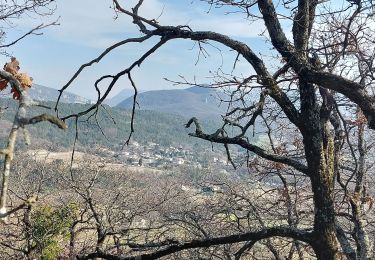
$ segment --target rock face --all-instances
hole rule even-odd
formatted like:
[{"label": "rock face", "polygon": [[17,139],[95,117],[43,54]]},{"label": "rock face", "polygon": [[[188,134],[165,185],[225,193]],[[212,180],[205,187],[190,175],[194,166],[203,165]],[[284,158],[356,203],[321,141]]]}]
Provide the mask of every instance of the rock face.
[{"label": "rock face", "polygon": [[[224,106],[220,107],[217,99],[218,93],[213,89],[198,87],[190,87],[192,88],[184,89],[160,90],[143,92],[138,95],[137,101],[141,110],[151,110],[177,114],[188,118],[194,116],[199,118],[210,119],[219,118],[223,112]],[[128,109],[132,107],[133,101],[133,97],[129,97],[118,104],[117,107],[126,108]]]}]

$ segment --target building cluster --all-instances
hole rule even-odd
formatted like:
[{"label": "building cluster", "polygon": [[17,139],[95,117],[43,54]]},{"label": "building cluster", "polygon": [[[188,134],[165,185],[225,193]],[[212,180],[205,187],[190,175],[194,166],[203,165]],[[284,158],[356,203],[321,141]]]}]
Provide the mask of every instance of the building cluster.
[{"label": "building cluster", "polygon": [[182,146],[177,147],[171,146],[163,146],[153,142],[150,142],[146,144],[141,144],[134,141],[117,152],[107,150],[103,152],[116,158],[120,163],[131,166],[141,166],[162,169],[169,169],[177,166],[186,165],[198,168],[204,168],[217,166],[222,167],[228,164],[224,153],[214,152],[210,150],[196,150],[183,148]]}]

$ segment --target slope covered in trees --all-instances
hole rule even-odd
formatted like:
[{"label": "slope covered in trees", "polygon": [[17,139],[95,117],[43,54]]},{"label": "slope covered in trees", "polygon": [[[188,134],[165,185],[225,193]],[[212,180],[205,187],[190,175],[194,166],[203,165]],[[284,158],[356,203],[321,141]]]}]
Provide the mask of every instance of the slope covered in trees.
[{"label": "slope covered in trees", "polygon": [[[190,88],[184,89],[161,90],[147,91],[139,94],[137,99],[138,107],[143,110],[150,110],[176,114],[183,116],[186,118],[190,118],[194,116],[205,120],[209,119],[220,120],[220,115],[224,113],[226,108],[224,103],[220,105],[220,95],[224,95],[223,94],[209,88],[195,86]],[[118,104],[117,106],[124,108],[131,109],[133,102],[133,97],[129,97]]]},{"label": "slope covered in trees", "polygon": [[[126,109],[112,108],[106,106],[101,109],[96,117],[87,118],[81,118],[78,122],[78,145],[85,147],[93,145],[98,145],[114,149],[120,149],[128,137],[130,130],[131,111]],[[134,141],[144,144],[148,142],[153,142],[165,146],[173,145],[177,147],[181,145],[185,147],[202,146],[208,146],[203,142],[188,136],[188,131],[185,127],[187,120],[181,116],[154,111],[136,111]],[[68,127],[67,131],[56,134],[54,127],[46,123],[29,127],[32,137],[35,138],[34,144],[47,145],[55,149],[62,148],[71,148],[75,138],[75,121],[71,119],[67,121]],[[11,100],[4,99],[0,99],[0,103],[1,107],[7,107],[0,115],[2,127],[1,141],[5,143],[7,132],[11,125],[12,118],[17,108],[17,104]],[[70,114],[88,108],[90,105],[78,104],[62,104],[60,110],[60,114]],[[212,130],[220,123],[217,121],[206,121],[205,127]],[[39,114],[45,111],[45,109],[37,108],[33,108],[30,113],[35,114]],[[55,104],[51,102],[45,104],[52,107]]]}]

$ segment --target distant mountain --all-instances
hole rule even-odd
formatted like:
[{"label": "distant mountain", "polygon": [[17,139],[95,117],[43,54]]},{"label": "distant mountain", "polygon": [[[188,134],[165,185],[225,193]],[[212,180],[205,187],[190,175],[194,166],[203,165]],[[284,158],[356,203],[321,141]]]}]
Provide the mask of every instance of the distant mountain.
[{"label": "distant mountain", "polygon": [[[104,103],[112,107],[114,107],[118,105],[121,102],[128,98],[132,97],[134,94],[134,90],[132,89],[123,89],[125,90],[121,90],[118,94],[111,98],[104,101]],[[138,93],[144,92],[139,90],[138,89]]]},{"label": "distant mountain", "polygon": [[[39,101],[49,101],[56,102],[59,94],[58,90],[40,85],[36,84],[33,84],[31,88],[29,90],[29,94],[32,99]],[[70,92],[64,92],[60,100],[61,103],[77,103],[84,104],[91,103],[91,101],[78,95],[74,94]],[[10,92],[10,88],[8,88],[2,93],[1,93],[0,97],[7,98],[11,97]]]},{"label": "distant mountain", "polygon": [[[219,107],[219,103],[217,99],[217,93],[214,89],[199,87],[190,87],[192,88],[181,89],[149,91],[141,93],[138,96],[137,101],[141,110],[151,110],[176,114],[186,117],[196,117],[206,119],[219,119],[224,110],[224,107]],[[129,97],[117,105],[117,107],[126,108],[128,109],[132,107],[133,101],[132,97]]]},{"label": "distant mountain", "polygon": [[[32,84],[34,85],[30,88],[29,93],[30,97],[34,99],[34,100],[43,101],[57,101],[58,96],[59,94],[58,90],[40,85],[36,84]],[[61,97],[60,102],[65,103],[80,103],[82,104],[91,103],[91,101],[78,95],[74,94],[70,92],[64,92]]]}]

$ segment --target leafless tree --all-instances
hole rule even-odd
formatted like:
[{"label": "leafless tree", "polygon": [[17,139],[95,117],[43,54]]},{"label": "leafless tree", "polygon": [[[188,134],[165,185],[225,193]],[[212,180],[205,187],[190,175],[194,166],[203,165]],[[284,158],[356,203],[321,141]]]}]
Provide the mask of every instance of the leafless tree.
[{"label": "leafless tree", "polygon": [[[85,111],[64,117],[65,119],[95,112],[120,78],[126,75],[135,90],[134,101],[137,95],[137,88],[131,75],[132,71],[162,46],[175,39],[184,39],[197,42],[200,49],[208,41],[221,44],[238,53],[252,68],[248,76],[242,79],[226,74],[216,78],[213,87],[221,87],[230,92],[228,112],[223,118],[223,126],[214,133],[208,135],[201,127],[197,118],[191,118],[186,127],[194,126],[196,131],[190,135],[212,142],[224,144],[230,156],[229,145],[239,146],[256,155],[258,162],[266,160],[273,169],[269,169],[284,182],[286,201],[290,201],[288,191],[291,187],[287,177],[289,171],[294,176],[303,176],[309,183],[307,190],[312,196],[311,224],[299,225],[295,213],[289,215],[287,224],[273,227],[261,226],[255,230],[247,229],[242,232],[167,244],[150,253],[140,254],[143,259],[154,259],[184,250],[196,248],[206,248],[219,245],[238,243],[250,244],[249,248],[259,241],[279,237],[293,239],[296,246],[301,242],[309,245],[318,259],[340,259],[342,254],[351,259],[366,259],[370,257],[369,243],[366,235],[363,211],[364,201],[371,201],[366,188],[367,161],[373,161],[369,156],[369,148],[365,142],[375,128],[374,69],[373,65],[374,53],[374,6],[372,1],[341,1],[339,5],[333,1],[301,0],[277,2],[282,10],[279,15],[275,1],[263,0],[254,1],[218,0],[203,1],[212,6],[233,8],[235,15],[242,12],[249,20],[263,20],[270,41],[274,49],[277,69],[273,71],[252,49],[252,45],[222,34],[210,31],[197,31],[185,25],[162,25],[155,19],[144,17],[139,13],[144,1],[140,0],[131,10],[123,8],[122,1],[113,0],[113,7],[117,14],[131,17],[141,33],[141,37],[125,39],[109,47],[98,57],[80,67],[69,82],[61,90],[61,94],[78,77],[82,70],[101,60],[114,49],[129,43],[140,43],[155,39],[159,41],[130,66],[114,75],[104,75],[95,82],[98,98],[96,103]],[[269,149],[250,142],[246,134],[256,124],[272,129],[269,133]],[[107,259],[136,259],[132,256],[116,255],[98,251],[81,257],[85,259],[100,257]],[[280,19],[286,19],[292,22],[292,39],[288,39],[286,29],[281,26]],[[109,82],[104,93],[100,92],[98,86]],[[274,134],[283,130],[283,136],[276,141]],[[357,139],[355,145],[350,135],[355,132]],[[340,203],[345,205],[350,211],[343,212]],[[352,126],[348,124],[350,117],[356,122]],[[287,206],[287,211],[294,212],[293,206]],[[254,93],[258,93],[260,98],[254,99]],[[236,128],[239,132],[234,132],[230,128]],[[354,159],[354,166],[349,161]]]}]

